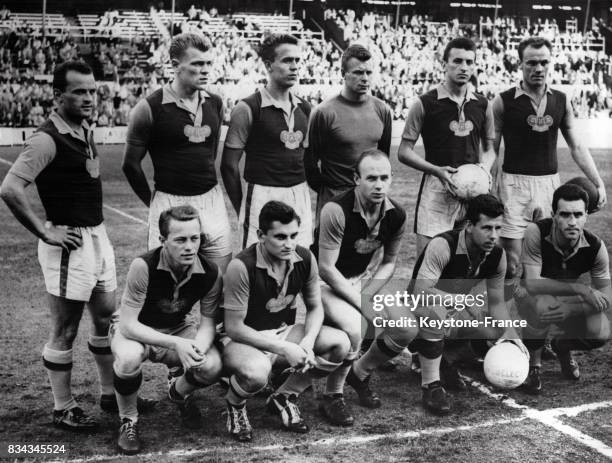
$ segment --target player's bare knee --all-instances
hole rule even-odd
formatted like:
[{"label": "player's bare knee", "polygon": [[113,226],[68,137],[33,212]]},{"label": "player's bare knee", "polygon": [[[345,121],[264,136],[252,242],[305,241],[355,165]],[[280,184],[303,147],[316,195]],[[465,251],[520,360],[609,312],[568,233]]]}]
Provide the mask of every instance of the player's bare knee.
[{"label": "player's bare knee", "polygon": [[335,330],[334,334],[330,334],[330,348],[327,353],[323,353],[323,357],[332,362],[338,363],[345,359],[348,353],[351,349],[351,342],[347,334],[339,330]]},{"label": "player's bare knee", "polygon": [[265,357],[265,359],[246,362],[240,366],[239,370],[236,373],[240,380],[240,385],[247,391],[257,391],[264,387],[267,383],[271,368],[270,362]]},{"label": "player's bare knee", "polygon": [[597,347],[603,346],[610,338],[610,323],[607,317],[602,314],[597,314],[586,319],[586,338],[599,345]]},{"label": "player's bare knee", "polygon": [[389,336],[396,344],[406,347],[411,341],[417,337],[419,330],[416,326],[408,326],[404,327],[399,327],[387,328],[384,333]]},{"label": "player's bare knee", "polygon": [[197,367],[191,369],[193,375],[197,381],[201,384],[213,384],[220,378],[222,369],[222,365],[219,359],[211,358],[207,358],[203,364]]},{"label": "player's bare knee", "polygon": [[73,324],[65,324],[61,325],[57,325],[52,328],[49,339],[49,344],[53,349],[60,350],[68,350],[72,348],[73,344],[78,332],[78,325],[74,326]]},{"label": "player's bare knee", "polygon": [[117,347],[113,346],[114,363],[113,365],[115,370],[127,374],[138,370],[141,366],[144,360],[144,349],[136,343],[130,343],[130,345],[121,347],[117,349]]}]

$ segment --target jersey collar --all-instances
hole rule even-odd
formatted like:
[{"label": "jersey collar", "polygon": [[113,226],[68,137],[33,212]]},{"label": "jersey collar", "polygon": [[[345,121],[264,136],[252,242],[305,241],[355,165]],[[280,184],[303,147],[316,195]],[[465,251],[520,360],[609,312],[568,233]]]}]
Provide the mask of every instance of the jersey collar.
[{"label": "jersey collar", "polygon": [[[174,280],[176,281],[176,278],[170,267],[166,250],[162,247],[158,264],[156,269],[169,272]],[[189,270],[188,270],[183,282],[188,281],[192,275],[197,274],[205,274],[205,271],[197,254],[193,263]]]},{"label": "jersey collar", "polygon": [[[443,84],[439,84],[436,88],[437,92],[437,99],[439,100],[447,98],[453,101],[457,100],[454,98]],[[465,101],[473,100],[477,100],[474,90],[471,84],[467,84],[467,90],[466,94]]]},{"label": "jersey collar", "polygon": [[568,255],[565,254],[559,245],[557,238],[557,228],[553,220],[552,226],[549,234],[545,236],[545,240],[551,243],[556,252],[564,256],[564,259],[568,259],[575,255],[581,248],[590,247],[590,245],[588,241],[584,235],[584,230],[581,231],[580,236],[577,243]]},{"label": "jersey collar", "polygon": [[[49,119],[54,125],[59,133],[63,135],[67,134],[81,141],[88,143],[88,141],[79,133],[74,130],[70,126],[56,111],[52,111],[49,117]],[[82,120],[81,127],[83,128],[87,138],[89,138],[89,133],[94,127],[90,126],[86,120]]]},{"label": "jersey collar", "polygon": [[[166,84],[162,89],[162,100],[161,104],[169,104],[173,103],[180,107],[185,107],[185,106],[181,99],[172,88],[170,84]],[[203,104],[206,98],[210,98],[210,94],[204,90],[199,90],[199,96],[201,104]]]},{"label": "jersey collar", "polygon": [[[522,85],[523,81],[520,81],[515,88],[514,99],[518,98],[522,95],[527,95],[529,98],[529,94],[523,89]],[[552,90],[548,84],[546,84],[546,94],[552,94]]]}]

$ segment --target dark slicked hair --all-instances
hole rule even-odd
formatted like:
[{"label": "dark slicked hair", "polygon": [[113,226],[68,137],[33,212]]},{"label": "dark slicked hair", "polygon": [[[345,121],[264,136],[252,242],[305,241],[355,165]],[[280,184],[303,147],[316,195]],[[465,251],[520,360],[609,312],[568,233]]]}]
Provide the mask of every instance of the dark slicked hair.
[{"label": "dark slicked hair", "polygon": [[446,46],[443,53],[443,61],[447,63],[450,53],[451,49],[461,49],[469,51],[476,51],[476,44],[471,39],[464,37],[458,37],[451,40]]},{"label": "dark slicked hair", "polygon": [[259,215],[259,230],[264,234],[268,232],[272,226],[273,222],[277,221],[283,224],[288,224],[295,220],[300,226],[301,222],[300,217],[292,207],[280,201],[268,201],[262,208]]},{"label": "dark slicked hair", "polygon": [[360,176],[360,172],[359,168],[363,160],[370,157],[377,158],[384,158],[389,160],[389,156],[384,152],[378,149],[372,148],[374,149],[369,149],[361,153],[355,165],[354,171],[357,176]]},{"label": "dark slicked hair", "polygon": [[491,218],[495,218],[504,214],[504,207],[500,200],[490,194],[481,194],[469,200],[467,204],[466,219],[475,225],[480,219],[481,214]]},{"label": "dark slicked hair", "polygon": [[346,49],[342,55],[341,60],[341,70],[343,75],[347,69],[347,63],[351,58],[355,58],[363,62],[370,60],[372,56],[368,49],[361,45],[357,44],[353,44]]},{"label": "dark slicked hair", "polygon": [[201,34],[191,33],[182,33],[173,37],[169,48],[169,55],[172,60],[180,61],[187,49],[194,48],[203,52],[206,52],[212,48],[211,41],[205,36]]},{"label": "dark slicked hair", "polygon": [[589,202],[589,197],[587,191],[579,185],[568,183],[566,183],[557,188],[554,192],[552,201],[552,205],[553,213],[556,213],[558,206],[559,200],[571,201],[582,200],[585,205],[585,210],[589,209],[588,208]]},{"label": "dark slicked hair", "polygon": [[194,220],[198,220],[200,223],[200,217],[198,211],[193,206],[187,205],[182,205],[165,210],[160,215],[158,224],[159,224],[160,235],[166,238],[168,237],[170,221],[173,220],[184,222]]},{"label": "dark slicked hair", "polygon": [[53,89],[63,92],[66,90],[67,84],[67,72],[72,71],[87,75],[93,74],[93,70],[86,62],[79,60],[71,60],[73,61],[68,61],[61,64],[56,67],[53,74],[53,81],[52,83]]},{"label": "dark slicked hair", "polygon": [[259,47],[258,52],[263,62],[272,62],[275,60],[276,52],[276,48],[282,44],[299,45],[299,40],[295,36],[288,34],[270,34],[264,38]]},{"label": "dark slicked hair", "polygon": [[528,47],[536,48],[537,49],[541,48],[545,45],[552,53],[552,45],[550,41],[542,37],[530,37],[525,39],[519,43],[518,48],[518,54],[521,61],[523,60],[523,56],[524,50]]}]

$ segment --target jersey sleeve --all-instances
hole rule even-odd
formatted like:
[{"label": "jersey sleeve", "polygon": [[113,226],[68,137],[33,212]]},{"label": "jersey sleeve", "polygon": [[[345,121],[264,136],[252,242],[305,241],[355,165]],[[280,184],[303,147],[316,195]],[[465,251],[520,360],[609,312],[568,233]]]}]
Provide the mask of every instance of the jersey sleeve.
[{"label": "jersey sleeve", "polygon": [[153,117],[150,105],[146,99],[144,99],[138,102],[131,112],[127,130],[126,143],[133,146],[146,147],[148,146],[150,140],[153,127]]},{"label": "jersey sleeve", "polygon": [[241,101],[236,104],[231,113],[229,126],[225,142],[225,147],[233,149],[244,149],[247,143],[252,124],[252,113],[250,107],[243,101]]},{"label": "jersey sleeve", "polygon": [[424,117],[424,108],[420,98],[416,97],[411,105],[408,113],[406,119],[402,135],[402,139],[415,142],[418,140],[422,129]]},{"label": "jersey sleeve", "polygon": [[56,145],[51,136],[43,132],[36,132],[27,139],[24,149],[20,154],[15,162],[8,172],[28,182],[33,182],[43,169],[47,166],[54,160],[56,153]]},{"label": "jersey sleeve", "polygon": [[522,253],[521,262],[525,265],[535,265],[540,266],[542,265],[541,244],[540,242],[541,238],[540,230],[537,224],[528,224],[524,235]]},{"label": "jersey sleeve", "polygon": [[319,240],[319,247],[330,250],[339,249],[344,235],[345,223],[345,217],[342,208],[336,202],[329,202],[321,209]]},{"label": "jersey sleeve", "polygon": [[248,272],[246,267],[240,259],[233,259],[228,266],[223,278],[224,296],[223,308],[226,310],[243,311],[247,311],[248,307],[250,287]]},{"label": "jersey sleeve", "polygon": [[430,241],[424,251],[423,259],[416,278],[419,280],[428,280],[435,284],[439,279],[444,269],[450,260],[450,248],[448,243],[444,238],[438,237]]},{"label": "jersey sleeve", "polygon": [[123,295],[121,305],[127,307],[140,310],[144,305],[147,294],[149,273],[147,263],[141,258],[135,258],[131,264],[126,279],[126,284]]}]

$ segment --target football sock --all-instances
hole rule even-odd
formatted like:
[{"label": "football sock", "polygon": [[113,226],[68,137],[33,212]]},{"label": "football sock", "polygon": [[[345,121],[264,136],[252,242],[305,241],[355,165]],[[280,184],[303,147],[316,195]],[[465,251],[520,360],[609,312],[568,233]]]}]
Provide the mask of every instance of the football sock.
[{"label": "football sock", "polygon": [[533,350],[529,350],[530,356],[529,366],[534,366],[541,367],[542,365],[542,355],[543,347]]},{"label": "football sock", "polygon": [[353,370],[356,376],[362,381],[373,372],[376,367],[393,358],[394,358],[402,352],[405,347],[398,344],[386,334],[382,332],[371,345],[366,353],[353,364]]},{"label": "football sock", "polygon": [[278,388],[276,392],[286,395],[294,394],[299,395],[310,386],[312,379],[325,377],[343,365],[342,364],[331,362],[317,355],[316,360],[316,366],[308,370],[304,373],[300,372],[296,372],[290,375],[284,383]]},{"label": "football sock", "polygon": [[142,381],[142,371],[140,367],[136,370],[132,372],[124,372],[119,370],[115,364],[114,369],[114,386],[119,412],[120,419],[128,418],[137,422],[138,417],[137,402],[138,390]]},{"label": "football sock", "polygon": [[88,348],[93,355],[97,366],[100,384],[100,394],[105,395],[114,394],[113,377],[113,356],[110,348],[110,344],[108,336],[96,336],[90,334],[88,342]]},{"label": "football sock", "polygon": [[227,401],[232,405],[240,407],[245,403],[247,399],[253,396],[265,387],[265,385],[255,391],[250,392],[245,390],[239,383],[236,375],[231,375],[229,382],[229,388],[225,397]]},{"label": "football sock", "polygon": [[432,359],[427,358],[422,355],[419,355],[419,358],[421,366],[421,381],[422,387],[433,382],[440,380],[440,366],[442,355]]},{"label": "football sock", "polygon": [[358,355],[358,351],[352,351],[347,354],[347,356],[341,365],[337,368],[327,377],[325,395],[339,394],[343,394],[344,383],[352,365]]},{"label": "football sock", "polygon": [[77,404],[72,395],[71,390],[72,351],[73,350],[60,351],[52,349],[47,345],[44,346],[42,357],[44,365],[47,371],[51,386],[55,410],[62,410],[74,408]]}]

